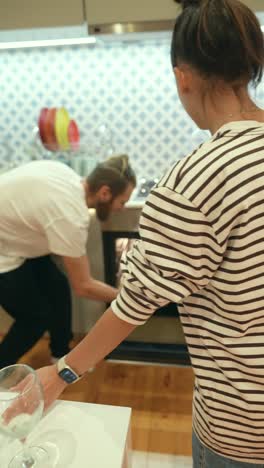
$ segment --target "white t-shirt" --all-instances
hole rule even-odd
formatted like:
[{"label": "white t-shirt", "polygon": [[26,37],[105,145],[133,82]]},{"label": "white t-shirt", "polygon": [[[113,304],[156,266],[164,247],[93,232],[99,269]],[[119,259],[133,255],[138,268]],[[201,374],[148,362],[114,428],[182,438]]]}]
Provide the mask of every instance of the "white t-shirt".
[{"label": "white t-shirt", "polygon": [[85,254],[89,222],[89,211],[85,201],[85,192],[79,176],[64,163],[47,161],[34,161],[12,170],[0,176],[0,273],[10,271],[18,267],[28,258],[32,258],[52,253],[63,256],[79,257]]}]

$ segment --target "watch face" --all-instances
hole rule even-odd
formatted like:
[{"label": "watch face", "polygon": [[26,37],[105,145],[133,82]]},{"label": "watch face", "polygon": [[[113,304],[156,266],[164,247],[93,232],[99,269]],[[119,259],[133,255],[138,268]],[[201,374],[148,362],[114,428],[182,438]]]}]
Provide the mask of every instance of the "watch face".
[{"label": "watch face", "polygon": [[78,376],[69,369],[68,368],[64,368],[59,372],[59,376],[66,382],[70,384],[77,380],[78,380]]}]

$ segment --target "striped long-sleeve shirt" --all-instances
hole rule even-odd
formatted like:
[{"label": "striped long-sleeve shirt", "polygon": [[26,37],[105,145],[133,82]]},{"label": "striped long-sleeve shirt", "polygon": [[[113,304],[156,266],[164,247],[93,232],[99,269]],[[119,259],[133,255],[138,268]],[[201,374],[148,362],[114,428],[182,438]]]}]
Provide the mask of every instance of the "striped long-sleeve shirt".
[{"label": "striped long-sleeve shirt", "polygon": [[140,219],[140,239],[123,260],[122,288],[118,297],[112,304],[113,311],[121,319],[134,324],[144,324],[155,310],[169,302],[177,303],[195,375],[193,418],[194,429],[202,442],[213,451],[231,459],[252,463],[264,463],[264,124],[252,121],[227,123],[206,143],[199,147],[194,153],[175,164],[156,186],[148,197]]}]

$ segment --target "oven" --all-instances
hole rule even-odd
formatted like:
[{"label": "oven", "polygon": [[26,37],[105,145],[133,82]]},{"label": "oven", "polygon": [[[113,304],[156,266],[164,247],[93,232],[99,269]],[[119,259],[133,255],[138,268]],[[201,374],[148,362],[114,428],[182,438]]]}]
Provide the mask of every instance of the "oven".
[{"label": "oven", "polygon": [[[107,358],[116,361],[120,361],[174,365],[190,365],[190,361],[176,303],[170,303],[165,306],[158,309],[148,321],[143,325],[137,327],[126,340],[121,343],[116,349],[111,352]],[[105,279],[106,283],[113,286],[118,287],[120,282],[120,261],[122,254],[132,248],[133,244],[139,237],[138,231],[116,230],[105,230],[103,233],[103,247],[104,257]]]}]

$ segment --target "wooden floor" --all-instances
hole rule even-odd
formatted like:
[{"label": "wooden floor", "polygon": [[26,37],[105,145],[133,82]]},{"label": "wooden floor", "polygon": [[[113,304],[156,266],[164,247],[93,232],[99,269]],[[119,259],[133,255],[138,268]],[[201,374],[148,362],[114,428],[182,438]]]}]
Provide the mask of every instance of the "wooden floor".
[{"label": "wooden floor", "polygon": [[[178,455],[191,455],[191,417],[193,374],[191,368],[181,368],[160,366],[120,364],[107,362],[102,362],[94,371],[75,384],[68,387],[62,395],[62,399],[104,404],[127,406],[132,408],[132,439],[133,449],[139,451],[164,453]],[[50,357],[48,347],[48,340],[42,339],[28,354],[24,356],[21,362],[25,362],[35,368],[49,364]]]}]

